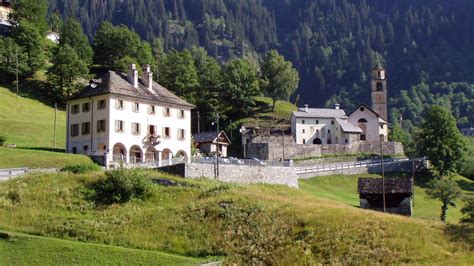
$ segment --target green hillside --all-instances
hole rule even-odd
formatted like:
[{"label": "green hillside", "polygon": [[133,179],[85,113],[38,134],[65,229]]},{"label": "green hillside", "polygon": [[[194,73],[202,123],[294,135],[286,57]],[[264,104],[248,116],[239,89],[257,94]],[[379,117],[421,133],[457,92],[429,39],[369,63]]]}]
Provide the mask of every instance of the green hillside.
[{"label": "green hillside", "polygon": [[[346,176],[341,175],[316,177],[311,179],[300,181],[300,187],[301,189],[310,193],[315,196],[333,200],[353,206],[359,206],[359,198],[357,192],[357,187],[358,177],[382,177],[378,175],[358,174],[360,175]],[[441,208],[441,203],[438,201],[426,198],[426,194],[421,182],[416,182],[415,189],[414,210],[414,217],[424,218],[438,221]],[[451,223],[458,223],[462,216],[460,212],[462,205],[461,200],[458,200],[458,208],[449,207],[447,221]],[[474,182],[457,175],[456,180],[462,189],[465,195],[474,193]]]},{"label": "green hillside", "polygon": [[[437,221],[397,216],[362,210],[324,198],[315,193],[278,186],[261,185],[241,186],[201,180],[185,180],[155,173],[151,176],[177,180],[178,186],[154,186],[151,198],[143,201],[133,201],[122,205],[96,206],[86,199],[85,187],[101,173],[82,175],[58,174],[42,174],[32,175],[0,184],[0,218],[0,229],[5,230],[86,242],[165,252],[179,255],[204,258],[211,257],[221,257],[224,262],[242,264],[305,264],[438,264],[457,265],[474,263],[474,257],[470,251],[472,244],[468,239],[472,230],[455,226],[448,227]],[[462,230],[463,235],[456,234]]]},{"label": "green hillside", "polygon": [[36,100],[16,95],[6,88],[0,86],[0,136],[6,137],[6,143],[11,144],[16,144],[16,149],[0,147],[0,168],[23,167],[43,168],[58,167],[73,163],[85,163],[90,162],[90,159],[84,156],[64,154],[63,150],[65,146],[66,115],[64,111],[57,111],[57,127],[56,140],[58,150],[54,150],[54,108],[44,104]]},{"label": "green hillside", "polygon": [[22,234],[10,233],[11,237],[7,239],[0,238],[0,265],[75,265],[79,264],[84,265],[197,265],[206,261],[202,260],[169,254],[152,251],[140,250],[109,246],[104,245],[92,244],[49,238],[28,235]]}]

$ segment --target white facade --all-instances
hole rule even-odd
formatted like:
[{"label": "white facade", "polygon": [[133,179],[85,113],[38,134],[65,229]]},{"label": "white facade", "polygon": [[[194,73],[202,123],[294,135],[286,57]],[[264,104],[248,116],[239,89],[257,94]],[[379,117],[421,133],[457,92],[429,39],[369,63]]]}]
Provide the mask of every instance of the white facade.
[{"label": "white facade", "polygon": [[175,157],[181,157],[189,159],[191,155],[191,105],[168,104],[160,102],[110,93],[70,100],[67,105],[67,153],[73,153],[84,154],[92,156],[106,157],[106,164],[113,162],[121,162],[129,164],[168,161]]},{"label": "white facade", "polygon": [[309,109],[304,115],[304,108],[299,112],[294,112],[291,119],[292,130],[292,134],[295,138],[296,144],[314,144],[318,145],[325,144],[351,144],[359,140],[358,136],[359,134],[357,129],[349,130],[350,131],[345,130],[341,124],[343,121],[347,121],[347,118],[342,110],[334,109],[335,113],[334,117],[322,117],[319,111],[327,113],[334,111],[330,109]]},{"label": "white facade", "polygon": [[363,133],[361,133],[361,141],[377,142],[380,141],[380,136],[383,135],[383,140],[388,142],[388,126],[386,121],[382,119],[379,115],[365,105],[361,105],[353,111],[349,116],[349,122],[354,125],[356,125],[362,129]]}]

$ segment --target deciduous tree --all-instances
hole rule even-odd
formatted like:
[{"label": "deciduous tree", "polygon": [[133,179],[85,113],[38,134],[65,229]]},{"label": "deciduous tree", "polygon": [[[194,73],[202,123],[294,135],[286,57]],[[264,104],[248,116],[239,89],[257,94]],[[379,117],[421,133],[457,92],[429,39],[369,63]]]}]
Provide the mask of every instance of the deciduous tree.
[{"label": "deciduous tree", "polygon": [[454,180],[448,179],[434,179],[429,183],[429,187],[426,191],[427,197],[430,198],[440,200],[442,204],[440,218],[443,223],[446,219],[447,211],[449,206],[456,207],[455,201],[462,195],[462,193],[458,185]]}]

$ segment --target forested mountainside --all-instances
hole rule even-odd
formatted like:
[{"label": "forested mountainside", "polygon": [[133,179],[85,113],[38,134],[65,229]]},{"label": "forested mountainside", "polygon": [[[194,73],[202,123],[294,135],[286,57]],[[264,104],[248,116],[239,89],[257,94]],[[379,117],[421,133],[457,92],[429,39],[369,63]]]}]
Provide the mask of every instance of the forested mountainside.
[{"label": "forested mountainside", "polygon": [[80,20],[86,32],[91,38],[101,21],[108,20],[115,24],[126,24],[149,42],[158,37],[163,38],[166,48],[184,49],[196,44],[205,47],[210,54],[222,60],[235,56],[260,54],[270,49],[276,49],[294,64],[300,72],[301,84],[292,99],[300,99],[299,104],[308,103],[312,105],[330,104],[334,101],[341,103],[347,111],[360,102],[370,102],[369,70],[379,59],[388,69],[391,118],[393,123],[402,115],[407,124],[417,123],[416,118],[423,110],[425,105],[434,103],[451,108],[461,127],[474,126],[474,46],[474,2],[470,0],[317,0],[95,0],[50,0],[50,10],[66,17],[72,15]]}]

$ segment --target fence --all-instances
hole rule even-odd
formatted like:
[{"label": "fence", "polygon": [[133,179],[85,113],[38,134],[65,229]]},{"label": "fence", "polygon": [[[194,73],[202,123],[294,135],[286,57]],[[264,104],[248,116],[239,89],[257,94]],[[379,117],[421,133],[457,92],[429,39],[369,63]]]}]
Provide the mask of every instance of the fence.
[{"label": "fence", "polygon": [[13,168],[9,169],[0,169],[0,181],[8,180],[19,175],[21,175],[29,172],[29,168]]},{"label": "fence", "polygon": [[[293,166],[293,161],[291,160],[279,161],[267,161],[256,159],[239,159],[231,157],[227,158],[219,158],[219,164],[226,165],[236,165],[259,166],[279,166],[288,167]],[[216,164],[216,157],[203,157],[201,158],[194,158],[192,159],[192,163],[201,164]]]},{"label": "fence", "polygon": [[[317,165],[309,167],[301,167],[297,169],[297,174],[299,175],[323,172],[340,170],[349,169],[368,167],[381,165],[381,160],[375,160],[371,160],[351,162],[336,163],[330,164],[325,164]],[[389,165],[403,162],[418,161],[425,160],[423,159],[414,159],[412,160],[404,158],[398,159],[384,159],[384,164]]]}]

